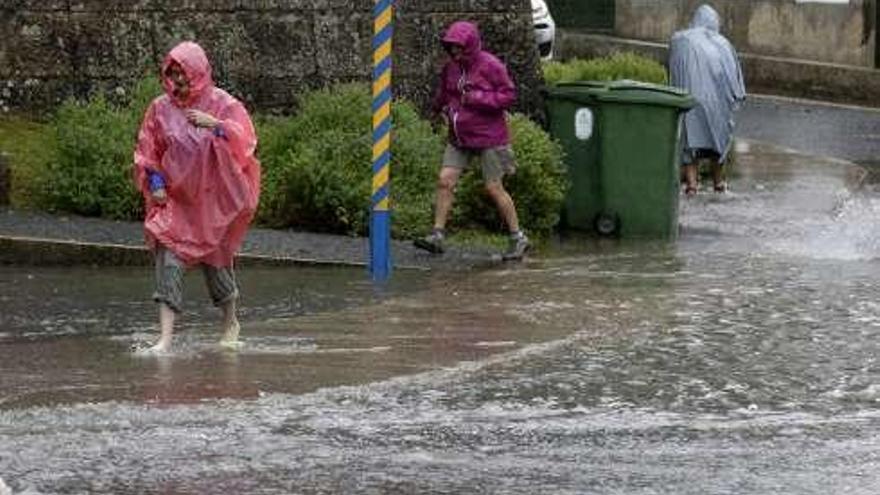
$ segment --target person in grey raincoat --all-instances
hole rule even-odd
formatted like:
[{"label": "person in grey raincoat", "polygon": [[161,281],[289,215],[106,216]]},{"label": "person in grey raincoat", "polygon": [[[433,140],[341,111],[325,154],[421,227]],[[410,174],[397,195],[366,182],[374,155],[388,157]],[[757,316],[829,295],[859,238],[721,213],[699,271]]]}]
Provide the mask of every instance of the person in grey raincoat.
[{"label": "person in grey raincoat", "polygon": [[702,5],[696,10],[689,28],[675,33],[670,41],[669,68],[672,85],[688,91],[696,98],[698,104],[684,116],[684,124],[682,161],[686,183],[686,193],[691,196],[697,192],[699,164],[708,163],[712,170],[713,185],[716,192],[723,192],[727,189],[723,177],[722,165],[726,162],[730,150],[734,125],[734,114],[744,100],[746,95],[742,72],[736,51],[732,45],[720,32],[720,16],[710,5]]}]

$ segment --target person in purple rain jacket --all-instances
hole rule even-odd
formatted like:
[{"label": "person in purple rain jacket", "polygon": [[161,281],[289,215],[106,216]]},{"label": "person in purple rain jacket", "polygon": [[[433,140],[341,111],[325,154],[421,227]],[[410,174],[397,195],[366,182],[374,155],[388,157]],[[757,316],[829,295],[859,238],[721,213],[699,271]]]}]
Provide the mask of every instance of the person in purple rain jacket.
[{"label": "person in purple rain jacket", "polygon": [[441,40],[449,58],[442,71],[433,103],[433,111],[445,121],[449,130],[449,137],[437,183],[434,225],[430,235],[415,240],[415,246],[436,254],[444,252],[445,226],[453,203],[455,186],[461,174],[473,159],[479,159],[486,191],[495,203],[510,232],[509,247],[502,257],[506,260],[520,260],[530,247],[529,241],[520,227],[514,202],[503,186],[503,176],[515,173],[516,164],[510,141],[506,112],[516,100],[517,92],[506,67],[495,55],[483,50],[479,30],[473,23],[461,21],[452,23]]}]

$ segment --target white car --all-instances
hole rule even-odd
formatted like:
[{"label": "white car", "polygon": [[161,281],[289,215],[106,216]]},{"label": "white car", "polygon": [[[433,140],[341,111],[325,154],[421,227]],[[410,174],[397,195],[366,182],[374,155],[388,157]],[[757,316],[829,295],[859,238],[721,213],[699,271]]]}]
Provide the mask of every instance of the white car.
[{"label": "white car", "polygon": [[555,22],[550,13],[545,0],[531,0],[534,27],[536,39],[541,59],[548,60],[553,58],[556,29]]}]

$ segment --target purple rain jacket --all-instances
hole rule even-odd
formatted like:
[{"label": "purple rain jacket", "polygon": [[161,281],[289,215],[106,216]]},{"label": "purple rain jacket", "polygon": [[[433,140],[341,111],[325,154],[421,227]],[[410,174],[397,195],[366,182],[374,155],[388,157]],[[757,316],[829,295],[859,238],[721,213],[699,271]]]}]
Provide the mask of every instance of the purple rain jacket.
[{"label": "purple rain jacket", "polygon": [[433,111],[446,114],[449,124],[450,142],[459,147],[469,149],[484,149],[510,144],[505,112],[516,100],[516,89],[503,62],[489,52],[483,51],[478,27],[470,22],[459,21],[451,25],[443,38],[444,44],[455,44],[464,48],[461,62],[450,60],[443,68],[433,103]]}]

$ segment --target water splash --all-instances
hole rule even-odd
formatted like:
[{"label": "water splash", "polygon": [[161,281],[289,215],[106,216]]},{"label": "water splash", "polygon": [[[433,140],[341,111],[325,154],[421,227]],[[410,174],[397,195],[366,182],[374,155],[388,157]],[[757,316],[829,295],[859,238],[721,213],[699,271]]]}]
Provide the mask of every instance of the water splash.
[{"label": "water splash", "polygon": [[834,208],[827,215],[812,219],[805,219],[799,225],[801,232],[786,239],[780,239],[775,246],[777,253],[793,256],[800,256],[824,260],[838,260],[845,261],[872,260],[880,257],[880,197],[863,193],[856,194],[843,190],[837,196]]}]

